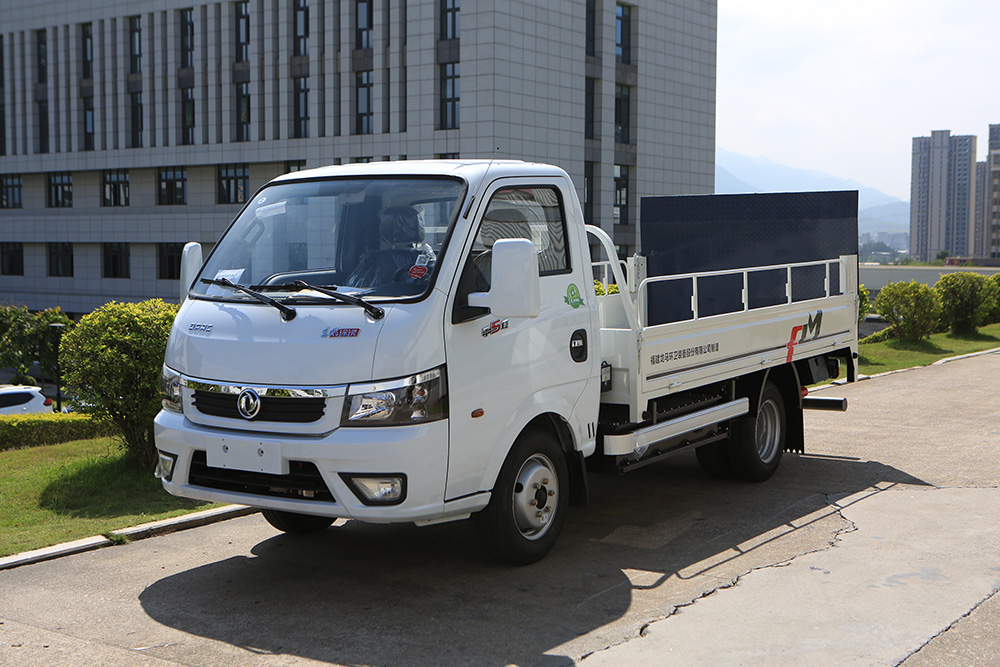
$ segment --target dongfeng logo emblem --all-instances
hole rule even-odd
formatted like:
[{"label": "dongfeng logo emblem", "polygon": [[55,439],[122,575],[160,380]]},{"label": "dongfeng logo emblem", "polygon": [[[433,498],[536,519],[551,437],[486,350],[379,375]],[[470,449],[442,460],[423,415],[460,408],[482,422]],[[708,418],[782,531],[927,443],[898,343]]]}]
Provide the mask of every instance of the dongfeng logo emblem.
[{"label": "dongfeng logo emblem", "polygon": [[261,404],[261,399],[255,390],[248,388],[241,391],[237,399],[237,407],[240,415],[246,419],[251,420],[257,416],[260,410]]}]

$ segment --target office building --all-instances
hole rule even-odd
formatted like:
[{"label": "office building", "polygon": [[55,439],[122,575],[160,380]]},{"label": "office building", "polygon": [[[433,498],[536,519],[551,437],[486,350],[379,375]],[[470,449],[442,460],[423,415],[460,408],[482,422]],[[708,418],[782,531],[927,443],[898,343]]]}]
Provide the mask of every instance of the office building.
[{"label": "office building", "polygon": [[213,2],[173,0],[99,0],[95,2],[5,0],[0,44],[0,300],[83,313],[111,300],[176,299],[180,249],[187,240],[211,245],[254,190],[276,175],[306,167],[387,159],[508,157],[555,163],[566,169],[576,183],[587,219],[609,230],[624,257],[637,249],[638,200],[642,195],[713,192],[717,0],[662,0],[619,3],[608,0],[498,1],[485,3],[455,0],[256,0]]}]

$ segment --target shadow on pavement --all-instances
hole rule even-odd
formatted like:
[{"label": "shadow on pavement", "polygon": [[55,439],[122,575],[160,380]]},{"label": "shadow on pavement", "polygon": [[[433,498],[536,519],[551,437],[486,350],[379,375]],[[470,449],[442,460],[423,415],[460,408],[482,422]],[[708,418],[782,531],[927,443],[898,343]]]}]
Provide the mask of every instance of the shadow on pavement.
[{"label": "shadow on pavement", "polygon": [[[589,651],[617,642],[635,627],[608,628],[626,617],[640,591],[657,590],[660,616],[699,595],[674,601],[666,589],[702,575],[709,590],[730,584],[712,569],[773,542],[770,533],[793,537],[812,522],[805,518],[818,512],[835,513],[830,502],[873,487],[924,482],[883,464],[846,459],[788,456],[776,477],[759,486],[706,479],[692,457],[682,456],[667,464],[651,466],[621,478],[591,474],[591,508],[572,511],[558,546],[542,563],[516,569],[493,564],[478,547],[470,521],[429,527],[364,525],[353,522],[304,539],[281,534],[258,543],[249,555],[232,557],[160,579],[139,596],[143,609],[155,621],[191,634],[216,640],[254,653],[285,654],[347,665],[394,664],[433,665],[571,665],[563,645],[588,633]],[[641,570],[647,579],[635,583],[628,573]],[[824,548],[831,540],[828,532],[812,548]]]}]

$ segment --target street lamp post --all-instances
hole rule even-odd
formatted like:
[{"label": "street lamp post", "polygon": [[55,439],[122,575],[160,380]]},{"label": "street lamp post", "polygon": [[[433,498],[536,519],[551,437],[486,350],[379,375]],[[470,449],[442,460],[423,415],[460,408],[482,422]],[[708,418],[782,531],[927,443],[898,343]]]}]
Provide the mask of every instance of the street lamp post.
[{"label": "street lamp post", "polygon": [[62,323],[52,323],[48,325],[55,330],[57,336],[56,341],[56,346],[55,350],[56,356],[56,384],[57,394],[56,398],[57,404],[57,412],[61,414],[61,369],[59,361],[59,347],[61,342],[61,338],[66,325]]}]

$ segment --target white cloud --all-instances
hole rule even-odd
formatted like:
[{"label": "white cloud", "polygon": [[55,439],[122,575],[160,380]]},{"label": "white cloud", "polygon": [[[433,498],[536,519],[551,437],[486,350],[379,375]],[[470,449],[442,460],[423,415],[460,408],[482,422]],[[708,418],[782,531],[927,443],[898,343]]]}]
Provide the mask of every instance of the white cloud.
[{"label": "white cloud", "polygon": [[911,137],[928,135],[932,130],[949,129],[955,134],[978,134],[980,156],[985,155],[988,125],[1000,122],[1000,88],[989,77],[997,48],[990,34],[1000,22],[1000,3],[995,0],[958,0],[950,4],[936,0],[844,0],[834,3],[811,0],[719,0],[718,143],[729,150],[749,155],[762,155],[792,166],[820,170],[858,181],[908,200]]}]

